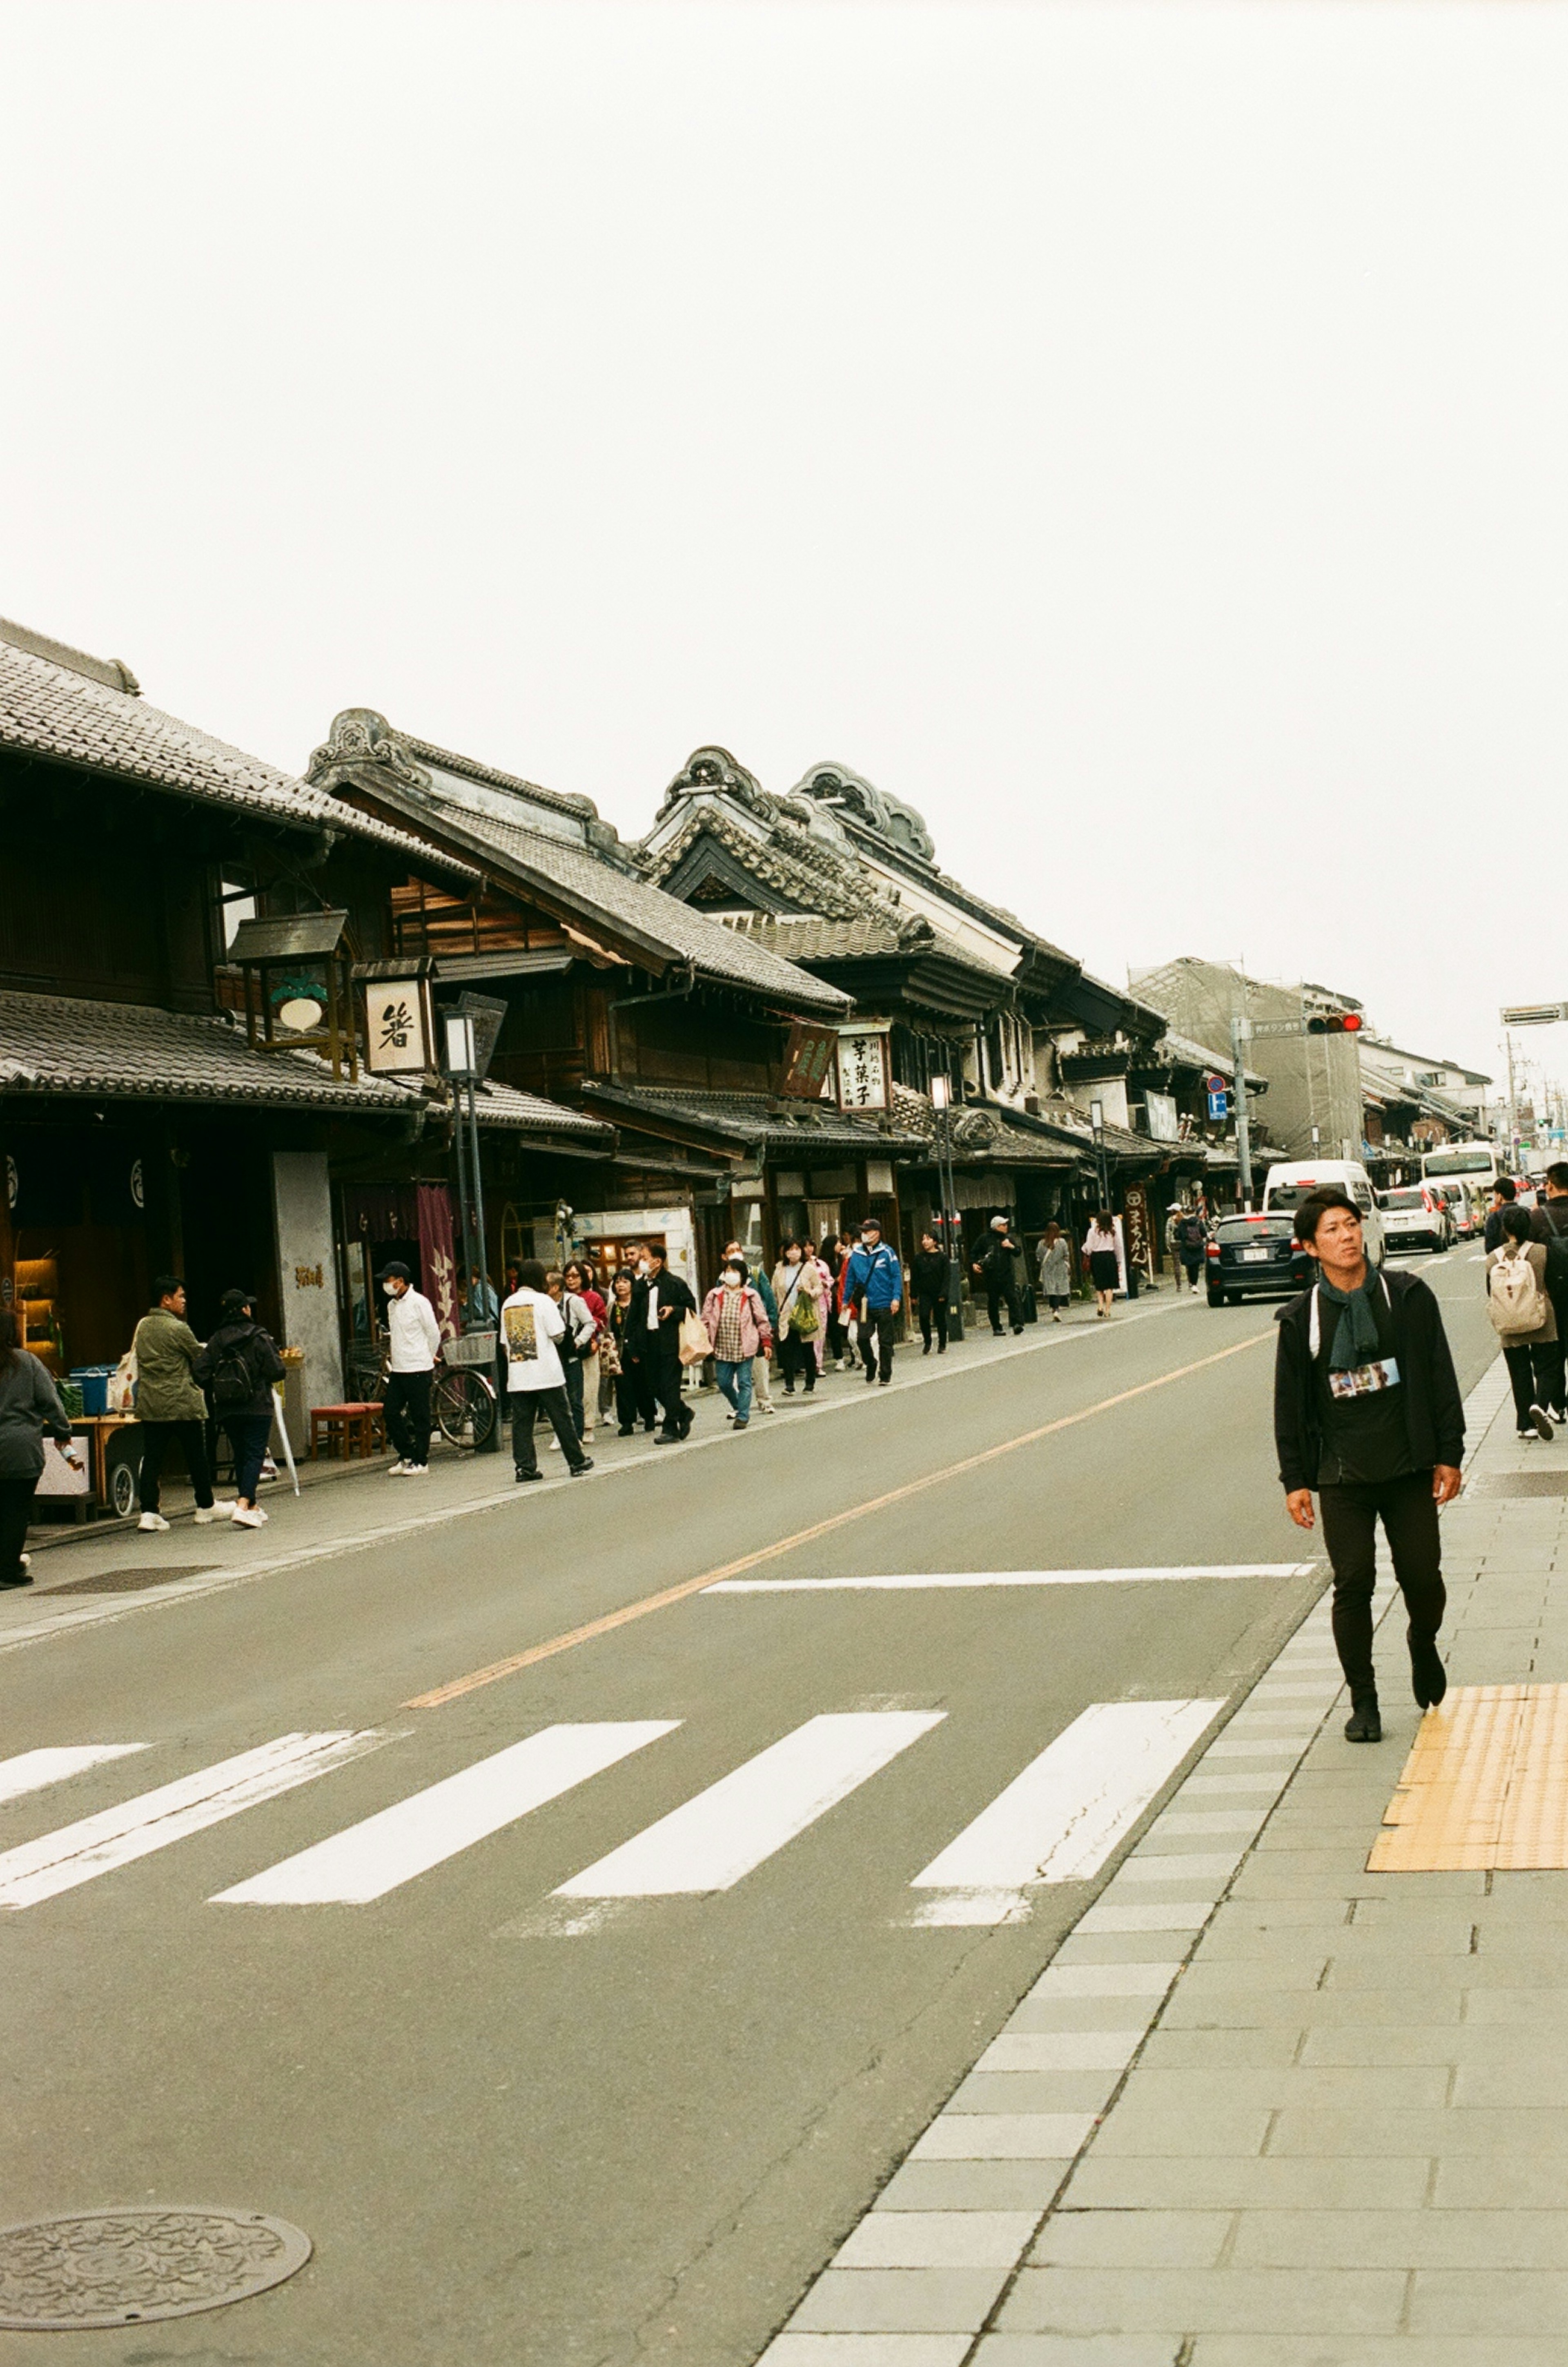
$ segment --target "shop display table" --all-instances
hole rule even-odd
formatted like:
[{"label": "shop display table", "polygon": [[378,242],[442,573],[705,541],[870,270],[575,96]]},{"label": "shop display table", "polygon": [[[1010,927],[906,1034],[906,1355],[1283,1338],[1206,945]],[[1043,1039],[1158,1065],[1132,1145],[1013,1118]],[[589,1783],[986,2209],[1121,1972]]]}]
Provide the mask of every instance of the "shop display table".
[{"label": "shop display table", "polygon": [[378,1402],[365,1400],[310,1408],[310,1457],[342,1455],[344,1459],[368,1458],[385,1445],[384,1409]]}]

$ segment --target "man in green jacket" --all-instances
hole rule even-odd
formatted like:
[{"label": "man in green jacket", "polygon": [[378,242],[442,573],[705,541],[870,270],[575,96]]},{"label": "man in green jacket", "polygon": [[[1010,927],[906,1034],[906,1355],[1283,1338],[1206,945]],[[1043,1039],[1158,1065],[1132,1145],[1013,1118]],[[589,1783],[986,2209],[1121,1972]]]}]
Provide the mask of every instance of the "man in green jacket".
[{"label": "man in green jacket", "polygon": [[152,1283],[154,1304],[137,1327],[132,1344],[137,1368],[135,1409],[141,1433],[139,1529],[143,1532],[165,1532],[171,1524],[160,1514],[160,1473],[170,1436],[178,1439],[197,1500],[196,1522],[202,1524],[217,1519],[206,1448],[207,1400],[192,1372],[202,1347],[186,1322],[186,1297],[182,1279],[164,1274]]}]

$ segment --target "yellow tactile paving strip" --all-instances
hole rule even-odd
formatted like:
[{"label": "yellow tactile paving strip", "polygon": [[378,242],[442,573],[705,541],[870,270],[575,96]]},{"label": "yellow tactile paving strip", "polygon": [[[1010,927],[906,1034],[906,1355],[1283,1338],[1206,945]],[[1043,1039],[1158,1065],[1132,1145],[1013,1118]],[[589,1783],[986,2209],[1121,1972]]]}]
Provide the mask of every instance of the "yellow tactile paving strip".
[{"label": "yellow tactile paving strip", "polygon": [[1545,1684],[1452,1688],[1439,1708],[1427,1712],[1368,1862],[1368,1871],[1568,1870],[1568,1686]]}]

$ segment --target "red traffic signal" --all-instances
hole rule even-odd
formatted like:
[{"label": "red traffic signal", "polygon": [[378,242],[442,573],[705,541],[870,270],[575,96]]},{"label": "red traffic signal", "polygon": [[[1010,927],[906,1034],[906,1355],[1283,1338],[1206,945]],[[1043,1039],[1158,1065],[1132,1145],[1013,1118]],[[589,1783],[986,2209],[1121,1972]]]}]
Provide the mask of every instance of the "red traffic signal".
[{"label": "red traffic signal", "polygon": [[1353,1011],[1330,1014],[1316,1015],[1307,1018],[1306,1026],[1307,1033],[1319,1036],[1330,1033],[1356,1033],[1360,1031],[1364,1025],[1363,1015]]}]

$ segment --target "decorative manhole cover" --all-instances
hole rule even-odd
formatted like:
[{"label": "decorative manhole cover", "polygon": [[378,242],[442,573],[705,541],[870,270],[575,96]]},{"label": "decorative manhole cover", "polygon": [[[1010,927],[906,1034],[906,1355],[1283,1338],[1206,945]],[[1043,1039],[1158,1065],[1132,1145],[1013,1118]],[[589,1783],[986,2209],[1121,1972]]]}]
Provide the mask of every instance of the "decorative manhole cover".
[{"label": "decorative manhole cover", "polygon": [[0,2329],[56,2330],[103,2328],[171,2318],[218,2307],[259,2293],[293,2275],[311,2255],[310,2239],[290,2224],[262,2214],[198,2208],[103,2210],[50,2218],[0,2229]]},{"label": "decorative manhole cover", "polygon": [[156,1566],[145,1564],[102,1572],[49,1588],[51,1596],[138,1591],[209,1574],[211,1566]]},{"label": "decorative manhole cover", "polygon": [[1487,1497],[1506,1498],[1560,1498],[1568,1496],[1568,1470],[1538,1470],[1530,1472],[1496,1475],[1476,1480],[1465,1492]]}]

